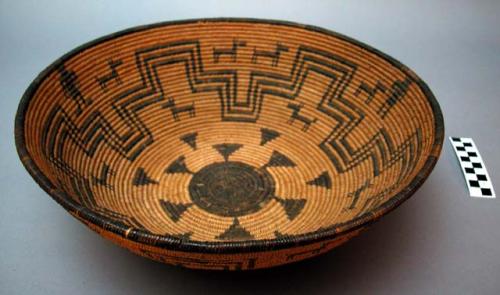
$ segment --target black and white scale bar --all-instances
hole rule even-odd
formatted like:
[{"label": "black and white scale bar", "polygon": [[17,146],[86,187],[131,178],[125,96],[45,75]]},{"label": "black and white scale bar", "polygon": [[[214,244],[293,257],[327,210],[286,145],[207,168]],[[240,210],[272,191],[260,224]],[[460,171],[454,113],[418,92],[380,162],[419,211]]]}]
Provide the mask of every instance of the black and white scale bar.
[{"label": "black and white scale bar", "polygon": [[496,198],[492,183],[482,159],[474,142],[471,138],[455,137],[449,137],[450,141],[454,149],[460,163],[469,191],[471,197],[492,198]]}]

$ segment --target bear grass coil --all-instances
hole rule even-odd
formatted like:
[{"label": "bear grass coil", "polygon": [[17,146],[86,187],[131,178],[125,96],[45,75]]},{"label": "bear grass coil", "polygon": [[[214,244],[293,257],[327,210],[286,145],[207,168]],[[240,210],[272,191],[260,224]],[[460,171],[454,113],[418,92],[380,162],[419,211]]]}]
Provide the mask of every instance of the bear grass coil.
[{"label": "bear grass coil", "polygon": [[129,29],[95,40],[68,53],[44,70],[28,89],[21,101],[16,118],[16,144],[22,162],[41,187],[69,212],[99,234],[140,255],[163,262],[193,268],[238,270],[270,267],[313,257],[340,245],[410,197],[429,175],[441,151],[444,129],[440,108],[428,87],[408,68],[381,52],[342,35],[316,27],[285,22],[248,19],[208,19],[161,23]]}]

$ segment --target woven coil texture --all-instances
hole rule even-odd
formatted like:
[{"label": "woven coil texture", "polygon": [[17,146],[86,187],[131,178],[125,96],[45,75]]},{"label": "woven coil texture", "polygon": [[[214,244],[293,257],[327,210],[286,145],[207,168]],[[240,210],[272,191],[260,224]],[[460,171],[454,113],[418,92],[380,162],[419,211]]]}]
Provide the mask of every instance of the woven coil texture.
[{"label": "woven coil texture", "polygon": [[164,23],[130,29],[94,41],[72,51],[47,68],[32,84],[23,98],[16,119],[16,142],[22,161],[38,183],[58,202],[74,216],[102,235],[142,256],[168,263],[194,268],[219,269],[248,269],[269,267],[300,260],[323,253],[346,241],[409,197],[428,176],[441,151],[444,129],[439,106],[427,86],[409,69],[382,53],[350,38],[318,28],[284,22],[243,19],[209,19]]}]

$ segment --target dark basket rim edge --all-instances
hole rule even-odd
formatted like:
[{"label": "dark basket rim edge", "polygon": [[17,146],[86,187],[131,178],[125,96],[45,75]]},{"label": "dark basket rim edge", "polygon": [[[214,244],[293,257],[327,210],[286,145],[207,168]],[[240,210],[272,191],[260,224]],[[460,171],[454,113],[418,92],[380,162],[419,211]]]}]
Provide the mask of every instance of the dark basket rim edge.
[{"label": "dark basket rim edge", "polygon": [[[58,58],[43,70],[31,83],[21,98],[15,118],[15,143],[18,154],[25,168],[39,186],[67,211],[82,220],[128,240],[142,244],[174,251],[201,253],[242,253],[268,251],[296,247],[336,238],[368,226],[396,208],[413,195],[431,173],[440,155],[444,139],[444,121],[441,109],[434,95],[425,82],[409,68],[394,58],[362,42],[331,30],[311,25],[307,25],[289,21],[252,18],[223,18],[203,18],[167,21],[132,27],[106,35],[85,43],[75,48]],[[374,210],[347,222],[331,226],[320,231],[274,239],[246,241],[216,242],[183,240],[176,237],[153,234],[146,231],[129,227],[122,223],[98,214],[76,203],[69,197],[57,189],[40,170],[30,156],[26,148],[24,134],[24,120],[31,98],[47,75],[51,73],[57,66],[79,53],[100,43],[129,34],[165,26],[207,22],[208,23],[229,22],[255,23],[294,27],[328,35],[343,40],[366,50],[378,56],[414,79],[426,97],[432,109],[434,118],[435,136],[430,153],[426,160],[424,165],[410,183],[397,194]]]}]

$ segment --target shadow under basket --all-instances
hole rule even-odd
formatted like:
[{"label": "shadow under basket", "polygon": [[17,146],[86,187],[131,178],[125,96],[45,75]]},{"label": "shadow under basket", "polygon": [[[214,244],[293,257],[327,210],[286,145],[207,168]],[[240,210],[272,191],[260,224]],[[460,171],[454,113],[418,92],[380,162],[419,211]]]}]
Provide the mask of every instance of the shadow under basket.
[{"label": "shadow under basket", "polygon": [[263,268],[289,263],[321,254],[343,243],[410,197],[428,176],[437,160],[443,143],[443,119],[438,103],[424,82],[404,65],[377,50],[340,34],[315,27],[286,22],[249,19],[204,19],[161,23],[128,29],[90,42],[61,57],[39,75],[24,94],[17,113],[15,130],[18,153],[25,167],[45,191],[75,217],[104,237],[140,255],[163,262],[191,268],[240,270]]}]

